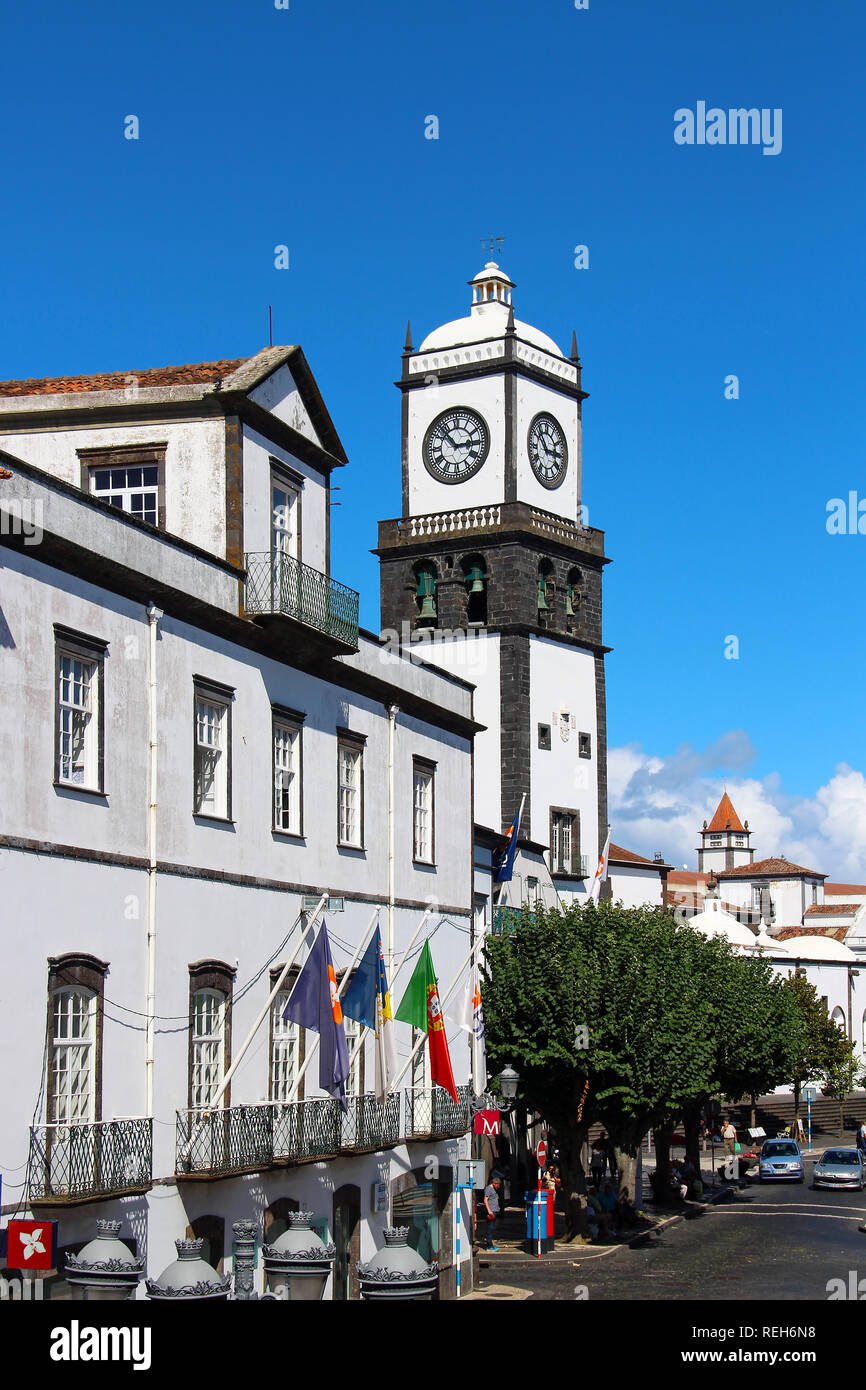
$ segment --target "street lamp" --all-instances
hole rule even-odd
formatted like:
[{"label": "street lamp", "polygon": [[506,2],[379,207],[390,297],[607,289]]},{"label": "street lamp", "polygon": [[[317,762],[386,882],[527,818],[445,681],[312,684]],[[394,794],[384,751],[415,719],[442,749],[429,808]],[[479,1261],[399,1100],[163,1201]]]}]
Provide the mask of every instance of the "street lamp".
[{"label": "street lamp", "polygon": [[312,1228],[313,1212],[290,1212],[288,1228],[272,1245],[263,1245],[264,1267],[269,1291],[273,1293],[284,1291],[283,1296],[293,1301],[318,1301],[323,1299],[326,1284],[332,1271],[336,1250],[334,1243],[325,1244]]},{"label": "street lamp", "polygon": [[511,1110],[516,1099],[519,1080],[519,1074],[507,1063],[506,1066],[497,1078],[499,1082],[501,1095],[506,1104],[499,1108]]}]

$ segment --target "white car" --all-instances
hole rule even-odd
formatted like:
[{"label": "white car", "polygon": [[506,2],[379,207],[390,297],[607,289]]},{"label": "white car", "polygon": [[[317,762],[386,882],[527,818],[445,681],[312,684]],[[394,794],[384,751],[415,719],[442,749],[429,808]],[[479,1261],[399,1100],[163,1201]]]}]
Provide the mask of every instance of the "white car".
[{"label": "white car", "polygon": [[827,1149],[815,1165],[813,1176],[813,1187],[842,1188],[855,1188],[860,1192],[866,1182],[866,1165],[864,1165],[864,1155],[855,1147],[845,1147]]}]

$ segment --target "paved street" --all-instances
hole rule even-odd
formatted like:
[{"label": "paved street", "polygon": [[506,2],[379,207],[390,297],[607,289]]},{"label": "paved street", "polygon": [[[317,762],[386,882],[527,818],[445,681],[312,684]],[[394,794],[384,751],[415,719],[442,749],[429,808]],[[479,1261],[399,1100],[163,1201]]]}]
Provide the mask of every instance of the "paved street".
[{"label": "paved street", "polygon": [[715,1205],[691,1209],[687,1219],[663,1227],[638,1248],[607,1246],[559,1246],[539,1262],[510,1250],[482,1257],[482,1278],[499,1286],[522,1289],[537,1300],[574,1300],[576,1286],[585,1286],[588,1300],[827,1300],[827,1281],[840,1278],[848,1282],[850,1270],[866,1279],[866,1236],[857,1229],[866,1219],[866,1193],[811,1190],[812,1161],[807,1160],[807,1181],[803,1184],[751,1183]]}]

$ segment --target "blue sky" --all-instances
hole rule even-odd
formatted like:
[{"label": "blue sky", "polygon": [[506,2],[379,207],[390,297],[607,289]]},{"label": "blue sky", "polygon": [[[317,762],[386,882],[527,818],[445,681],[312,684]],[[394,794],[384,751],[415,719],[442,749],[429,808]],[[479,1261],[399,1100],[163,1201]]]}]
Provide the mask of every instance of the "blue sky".
[{"label": "blue sky", "polygon": [[[0,222],[1,378],[133,368],[250,354],[267,342],[267,304],[274,305],[274,341],[302,343],[350,457],[334,514],[333,573],[361,590],[363,622],[378,626],[376,519],[399,513],[399,355],[409,315],[416,341],[438,323],[465,313],[484,234],[502,234],[518,314],[567,346],[576,327],[585,370],[584,478],[591,523],[607,531],[606,622],[610,738],[707,787],[748,778],[794,815],[792,844],[806,833],[791,806],[813,805],[841,762],[860,771],[866,655],[861,616],[866,536],[826,534],[827,501],[866,489],[862,442],[864,192],[862,74],[866,13],[859,2],[594,0],[580,12],[570,0],[347,4],[347,0],[244,0],[120,7],[91,0],[82,11],[51,1],[3,19],[4,216]],[[753,146],[679,147],[673,140],[675,110],[697,104],[783,109],[783,149],[774,157]],[[853,873],[859,840],[825,868]],[[126,115],[139,116],[140,140],[122,138]],[[275,245],[289,246],[290,270],[274,269]],[[589,246],[589,270],[574,269],[574,245]],[[426,115],[439,116],[439,140],[424,139]],[[724,399],[727,375],[739,376],[740,399]],[[739,660],[724,659],[727,636],[739,638]]]}]

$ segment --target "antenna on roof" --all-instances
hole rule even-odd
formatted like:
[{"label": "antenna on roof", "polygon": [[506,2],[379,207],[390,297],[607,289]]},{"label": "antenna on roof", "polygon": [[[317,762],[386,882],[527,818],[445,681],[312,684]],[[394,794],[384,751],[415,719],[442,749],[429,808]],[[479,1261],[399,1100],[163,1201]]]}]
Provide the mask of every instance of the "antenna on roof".
[{"label": "antenna on roof", "polygon": [[273,347],[272,322],[272,307],[269,303],[268,309],[269,331],[269,347]]}]

